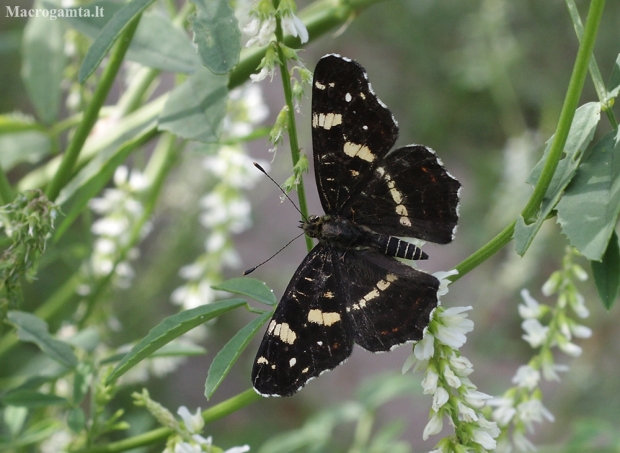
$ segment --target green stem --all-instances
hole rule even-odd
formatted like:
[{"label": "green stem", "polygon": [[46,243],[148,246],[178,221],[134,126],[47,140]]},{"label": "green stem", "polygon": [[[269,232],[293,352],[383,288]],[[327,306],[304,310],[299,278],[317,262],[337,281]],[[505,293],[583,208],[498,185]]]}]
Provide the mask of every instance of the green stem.
[{"label": "green stem", "polygon": [[99,112],[106,99],[122,63],[126,52],[139,23],[141,16],[138,16],[129,23],[126,29],[119,38],[111,54],[107,65],[104,71],[90,103],[84,114],[84,116],[68,146],[58,170],[47,188],[46,194],[51,201],[55,200],[63,186],[70,180],[76,162],[89,134],[98,118]]},{"label": "green stem", "polygon": [[[592,0],[584,32],[584,36],[581,42],[556,131],[548,158],[533,193],[521,214],[526,222],[533,220],[547,190],[562,154],[587,73],[594,43],[602,15],[605,0]],[[469,257],[454,267],[460,273],[449,279],[454,282],[489,258],[506,245],[512,238],[516,222],[516,220],[503,229],[498,235]]]},{"label": "green stem", "polygon": [[[282,82],[287,109],[288,123],[288,134],[293,167],[296,167],[300,159],[295,113],[290,74],[288,70],[288,61],[280,43],[283,42],[283,31],[281,25],[281,19],[277,15],[276,24],[276,36],[277,42],[276,46],[281,74]],[[308,218],[308,210],[303,179],[300,174],[297,186],[297,190],[299,205],[303,222]],[[304,235],[308,251],[312,250],[314,246],[313,240],[308,235]]]},{"label": "green stem", "polygon": [[458,272],[458,274],[450,277],[449,279],[453,282],[457,280],[482,263],[492,256],[507,244],[512,238],[515,229],[516,221],[514,221],[505,228],[495,237],[485,245],[470,256],[454,267]]},{"label": "green stem", "polygon": [[[116,453],[142,447],[163,441],[174,432],[168,428],[159,428],[146,433],[119,441],[110,443],[106,445],[90,447],[80,450],[76,453]],[[253,389],[249,389],[241,393],[202,412],[202,416],[206,424],[216,421],[249,405],[262,399]]]},{"label": "green stem", "polygon": [[562,156],[563,151],[577,106],[579,101],[586,76],[595,40],[606,0],[592,0],[589,11],[584,32],[583,39],[580,44],[564,103],[561,111],[559,121],[545,165],[528,203],[522,212],[522,216],[526,224],[531,224],[535,219],[542,201],[550,184],[558,164]]}]

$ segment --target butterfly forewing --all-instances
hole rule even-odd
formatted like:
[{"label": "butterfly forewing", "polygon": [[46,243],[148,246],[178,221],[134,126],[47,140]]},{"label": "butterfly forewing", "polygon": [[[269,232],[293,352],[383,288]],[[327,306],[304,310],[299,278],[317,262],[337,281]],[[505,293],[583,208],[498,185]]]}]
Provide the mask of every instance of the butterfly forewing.
[{"label": "butterfly forewing", "polygon": [[458,216],[458,192],[461,184],[447,172],[431,149],[419,145],[410,145],[391,152],[374,170],[371,178],[364,189],[346,204],[342,214],[348,214],[358,223],[366,226],[379,233],[416,238],[443,244],[450,242],[457,224]]},{"label": "butterfly forewing", "polygon": [[364,69],[355,62],[336,55],[327,55],[318,62],[315,70],[312,91],[312,136],[316,182],[321,202],[326,213],[337,213],[350,197],[354,195],[363,181],[371,175],[371,171],[393,146],[398,136],[398,127],[390,112],[372,91]]},{"label": "butterfly forewing", "polygon": [[309,380],[326,371],[334,368],[345,360],[352,353],[353,341],[351,325],[345,322],[344,300],[340,287],[341,278],[337,273],[333,262],[334,254],[330,248],[318,245],[306,257],[295,273],[284,294],[270,322],[255,359],[252,375],[253,385],[257,392],[266,396],[291,396]]}]

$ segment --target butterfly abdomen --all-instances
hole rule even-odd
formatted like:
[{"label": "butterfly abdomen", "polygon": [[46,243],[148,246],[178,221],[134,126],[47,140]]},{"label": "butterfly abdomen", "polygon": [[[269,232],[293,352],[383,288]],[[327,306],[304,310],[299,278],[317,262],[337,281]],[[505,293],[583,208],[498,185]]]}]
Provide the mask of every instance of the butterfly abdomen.
[{"label": "butterfly abdomen", "polygon": [[384,254],[389,256],[403,258],[411,260],[423,260],[428,259],[428,255],[417,246],[411,243],[393,236],[377,233],[373,233],[372,238],[372,245],[374,249]]}]

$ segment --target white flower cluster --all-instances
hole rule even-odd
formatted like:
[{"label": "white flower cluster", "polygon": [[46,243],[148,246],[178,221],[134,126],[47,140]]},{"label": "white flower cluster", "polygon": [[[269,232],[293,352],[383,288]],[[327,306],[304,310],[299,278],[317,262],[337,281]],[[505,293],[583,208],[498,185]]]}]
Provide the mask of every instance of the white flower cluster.
[{"label": "white flower cluster", "polygon": [[[466,312],[472,307],[455,307],[446,309],[438,305],[431,316],[431,320],[422,340],[415,345],[413,354],[406,362],[403,368],[404,372],[416,361],[415,369],[426,368],[425,377],[422,383],[424,393],[432,395],[432,406],[430,412],[430,419],[423,432],[423,440],[427,439],[432,435],[438,434],[443,428],[443,421],[446,416],[454,428],[454,435],[442,439],[431,453],[446,453],[456,451],[490,451],[496,448],[496,439],[500,432],[495,422],[487,421],[481,411],[491,396],[481,393],[468,377],[474,371],[470,361],[458,351],[466,341],[466,334],[473,329],[473,322],[467,318]],[[447,293],[448,277],[455,274],[454,271],[434,274],[441,282],[438,297]]]},{"label": "white flower cluster", "polygon": [[193,415],[185,406],[180,406],[177,412],[183,422],[179,422],[167,408],[151,398],[147,390],[143,389],[141,393],[135,392],[132,395],[135,405],[145,407],[148,411],[161,425],[170,429],[172,433],[168,438],[165,448],[162,453],[201,453],[205,452],[210,453],[214,451],[222,451],[222,453],[247,453],[251,448],[247,445],[231,448],[225,451],[218,447],[214,447],[211,436],[205,438],[201,434],[205,424],[199,407]]},{"label": "white flower cluster", "polygon": [[[310,37],[305,26],[296,14],[296,6],[294,0],[280,0],[276,8],[271,0],[256,0],[251,9],[249,22],[243,27],[243,31],[249,38],[245,46],[250,47],[257,45],[262,47],[269,46],[266,53],[259,67],[259,73],[250,75],[252,81],[257,82],[265,79],[268,75],[273,79],[277,58],[270,44],[276,42],[276,35],[277,25],[279,19],[283,32],[299,38],[302,44],[307,43]],[[281,43],[280,44],[286,55],[292,57],[296,53]]]},{"label": "white flower cluster", "polygon": [[[204,421],[199,407],[194,415],[184,406],[180,406],[177,412],[182,419],[184,424],[177,425],[182,438],[172,444],[167,446],[163,453],[199,453],[212,451],[212,436],[205,438],[200,435],[204,426]],[[222,452],[224,453],[244,453],[250,451],[248,444],[243,446],[233,447]]]},{"label": "white flower cluster", "polygon": [[[210,287],[221,280],[221,272],[224,267],[236,268],[240,263],[230,235],[242,233],[251,226],[250,214],[251,210],[250,202],[245,195],[245,191],[251,190],[262,175],[253,165],[241,143],[222,146],[215,155],[205,158],[203,164],[206,172],[217,182],[200,201],[201,208],[200,223],[209,232],[205,242],[205,251],[193,263],[180,268],[179,275],[188,282],[172,292],[171,298],[174,303],[188,309],[212,302],[218,294]],[[231,93],[228,118],[225,122],[227,135],[237,137],[249,134],[256,123],[262,122],[268,113],[261,96],[259,87],[250,85],[242,90]],[[270,168],[267,162],[260,162],[264,168]]]},{"label": "white flower cluster", "polygon": [[[91,230],[95,237],[93,252],[84,272],[92,278],[102,278],[114,271],[112,283],[121,288],[127,288],[135,275],[129,261],[138,257],[140,253],[136,247],[126,250],[130,245],[136,227],[142,219],[144,207],[141,201],[141,195],[148,188],[149,184],[144,175],[139,171],[134,169],[130,172],[127,167],[121,166],[116,169],[113,180],[116,187],[106,189],[102,197],[91,199],[89,203],[90,208],[101,217],[93,223]],[[139,233],[143,239],[150,231],[151,227],[150,223],[145,222]],[[90,287],[86,285],[81,285],[78,290],[83,295],[90,293]]]},{"label": "white flower cluster", "polygon": [[[509,453],[514,445],[519,451],[535,451],[535,446],[526,438],[526,433],[533,432],[534,423],[540,423],[545,419],[553,423],[555,417],[542,405],[542,394],[539,385],[541,379],[559,381],[558,372],[568,371],[567,365],[555,363],[552,349],[556,346],[565,353],[576,357],[582,353],[581,347],[572,342],[573,338],[589,338],[592,333],[590,328],[579,324],[569,317],[569,306],[579,318],[586,318],[589,314],[583,298],[576,288],[574,280],[584,281],[588,276],[583,269],[571,261],[575,252],[569,251],[564,259],[563,268],[553,273],[542,289],[542,294],[548,297],[558,293],[556,306],[541,304],[533,298],[525,288],[521,292],[523,303],[518,306],[519,315],[524,319],[522,327],[525,332],[523,339],[529,343],[532,348],[540,348],[539,353],[532,357],[528,364],[520,366],[512,380],[515,386],[507,390],[502,396],[489,401],[489,405],[494,407],[493,418],[502,430],[498,444],[498,451]],[[512,442],[508,436],[512,426]]]}]

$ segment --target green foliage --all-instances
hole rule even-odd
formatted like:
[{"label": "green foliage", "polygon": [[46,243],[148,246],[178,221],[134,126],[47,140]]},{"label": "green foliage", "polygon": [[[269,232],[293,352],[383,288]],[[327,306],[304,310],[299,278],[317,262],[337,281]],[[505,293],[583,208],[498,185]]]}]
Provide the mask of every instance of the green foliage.
[{"label": "green foliage", "polygon": [[274,306],[277,302],[273,291],[262,281],[253,278],[249,278],[233,278],[213,286],[214,289],[226,291],[235,294],[246,296],[269,306]]},{"label": "green foliage", "polygon": [[191,0],[196,7],[196,12],[190,19],[194,33],[194,41],[198,47],[198,52],[204,65],[216,74],[225,74],[231,71],[238,62],[241,45],[241,35],[234,12],[228,0]]},{"label": "green foliage", "polygon": [[221,132],[221,128],[226,109],[228,77],[214,74],[208,70],[203,68],[198,70],[183,83],[177,86],[170,94],[159,120],[159,129],[168,131],[183,138],[202,141],[207,143],[216,142]]},{"label": "green foliage", "polygon": [[64,342],[53,338],[49,333],[47,323],[36,316],[27,312],[15,311],[8,312],[8,321],[15,326],[19,339],[23,341],[35,343],[41,350],[45,354],[54,360],[70,368],[77,366],[78,361],[70,346]]},{"label": "green foliage", "polygon": [[239,299],[230,299],[184,311],[164,319],[161,323],[156,326],[137,344],[131,350],[115,368],[113,372],[108,376],[107,381],[108,385],[113,382],[130,369],[141,361],[166,344],[199,325],[247,303],[243,300]]},{"label": "green foliage", "polygon": [[112,46],[122,33],[129,25],[132,20],[139,19],[141,14],[154,0],[132,0],[119,10],[112,16],[111,20],[107,22],[89,49],[85,56],[79,71],[78,79],[80,83],[84,83],[92,74],[97,68]]},{"label": "green foliage", "polygon": [[603,304],[609,311],[616,302],[620,289],[620,246],[618,242],[618,237],[615,231],[613,231],[601,260],[591,261],[592,272],[599,295]]}]

